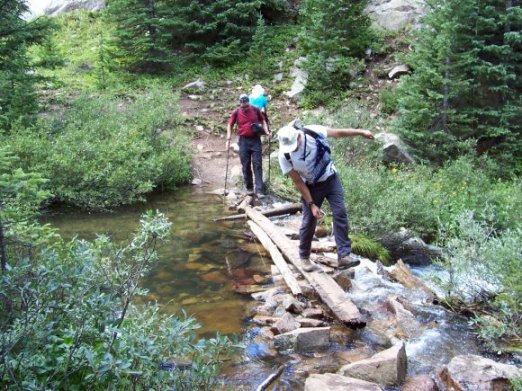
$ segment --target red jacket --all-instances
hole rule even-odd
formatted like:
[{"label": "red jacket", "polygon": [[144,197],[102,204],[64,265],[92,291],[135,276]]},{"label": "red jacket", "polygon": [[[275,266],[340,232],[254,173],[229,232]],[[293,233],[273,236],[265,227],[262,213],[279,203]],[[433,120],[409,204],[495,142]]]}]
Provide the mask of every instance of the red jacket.
[{"label": "red jacket", "polygon": [[250,137],[254,137],[251,127],[252,123],[263,123],[263,117],[261,111],[255,106],[250,105],[244,109],[240,107],[233,111],[229,119],[229,123],[232,127],[237,121],[238,129],[237,133],[241,136]]}]

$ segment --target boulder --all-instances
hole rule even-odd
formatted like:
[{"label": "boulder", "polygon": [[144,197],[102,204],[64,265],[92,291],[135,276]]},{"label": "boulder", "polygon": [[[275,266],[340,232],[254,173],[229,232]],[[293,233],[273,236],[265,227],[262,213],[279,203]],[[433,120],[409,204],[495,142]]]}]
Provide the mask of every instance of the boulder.
[{"label": "boulder", "polygon": [[517,378],[522,376],[522,370],[513,365],[498,363],[490,359],[475,355],[460,355],[453,358],[447,366],[443,368],[439,375],[445,386],[449,389],[457,391],[499,391],[510,390],[510,380]]},{"label": "boulder", "polygon": [[306,352],[323,350],[328,348],[330,340],[330,327],[321,327],[319,328],[300,328],[274,337],[274,345],[278,351],[287,351],[291,350],[299,352]]},{"label": "boulder", "polygon": [[393,67],[388,73],[389,80],[390,79],[394,79],[411,72],[411,70],[408,65],[404,64],[403,64]]},{"label": "boulder", "polygon": [[300,323],[296,321],[292,315],[288,313],[285,313],[280,319],[273,324],[272,331],[276,334],[281,334],[289,332],[299,328],[300,327]]},{"label": "boulder", "polygon": [[374,137],[383,144],[381,151],[382,157],[382,161],[386,163],[391,163],[412,164],[415,162],[409,153],[406,147],[402,141],[397,135],[383,132],[384,133],[379,133]]},{"label": "boulder", "polygon": [[401,259],[406,263],[418,266],[423,266],[431,264],[431,259],[440,256],[442,249],[432,245],[427,244],[420,238],[414,236],[412,232],[402,227],[398,232],[386,235],[380,238],[380,242],[390,251],[390,255],[392,259]]},{"label": "boulder", "polygon": [[294,298],[292,295],[288,295],[283,301],[282,304],[286,311],[297,314],[301,314],[306,307],[306,304],[303,303]]},{"label": "boulder", "polygon": [[299,65],[303,63],[306,59],[304,57],[300,57],[294,62],[294,66],[291,71],[291,76],[295,78],[290,91],[283,92],[285,93],[283,94],[292,99],[298,100],[301,96],[306,87],[308,79],[308,72],[305,71],[299,68]]},{"label": "boulder", "polygon": [[390,31],[397,31],[406,26],[409,25],[417,26],[421,18],[425,13],[425,4],[423,0],[370,0],[370,1],[367,7],[367,11],[370,17],[379,28]]},{"label": "boulder", "polygon": [[205,82],[199,79],[197,80],[189,83],[182,87],[183,90],[203,90],[205,87]]},{"label": "boulder", "polygon": [[343,391],[347,390],[354,391],[382,391],[382,389],[379,385],[361,380],[330,373],[323,374],[313,374],[306,379],[304,391]]},{"label": "boulder", "polygon": [[440,391],[435,381],[430,376],[426,375],[418,375],[407,379],[405,383],[402,388],[402,391]]},{"label": "boulder", "polygon": [[385,386],[399,385],[404,382],[407,371],[407,357],[404,343],[400,342],[391,348],[378,353],[370,358],[346,365],[341,368],[338,373],[350,377],[354,377],[359,379],[377,383]]},{"label": "boulder", "polygon": [[105,6],[105,0],[51,0],[43,10],[44,14],[50,16],[55,16],[62,13],[78,10],[86,10],[97,11],[103,9]]}]

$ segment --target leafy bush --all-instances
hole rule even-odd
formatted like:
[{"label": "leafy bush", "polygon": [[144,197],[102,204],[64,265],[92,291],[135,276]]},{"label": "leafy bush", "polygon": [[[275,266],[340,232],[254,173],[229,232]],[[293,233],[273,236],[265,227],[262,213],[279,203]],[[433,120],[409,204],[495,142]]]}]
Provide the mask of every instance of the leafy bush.
[{"label": "leafy bush", "polygon": [[196,340],[193,332],[198,326],[193,319],[161,315],[156,307],[137,307],[132,304],[133,297],[146,293],[139,286],[139,280],[156,258],[155,243],[169,232],[170,224],[163,215],[150,213],[142,217],[141,227],[127,246],[118,249],[105,237],[100,237],[91,243],[77,240],[67,243],[57,240],[53,245],[34,248],[31,257],[11,256],[12,268],[0,275],[0,319],[2,359],[0,363],[0,385],[3,389],[16,388],[29,390],[52,389],[148,389],[211,390],[215,382],[221,354],[226,353],[231,345],[227,338],[218,337],[208,340]]},{"label": "leafy bush", "polygon": [[21,157],[23,167],[51,178],[50,187],[57,200],[89,208],[101,208],[130,203],[138,200],[158,186],[173,187],[177,184],[187,182],[190,176],[190,151],[188,134],[182,128],[175,110],[176,96],[166,89],[155,88],[137,95],[130,95],[122,99],[110,97],[84,94],[71,103],[71,107],[62,115],[58,114],[48,119],[41,119],[39,128],[20,130],[10,140],[17,155]]},{"label": "leafy bush", "polygon": [[520,249],[520,243],[522,239],[522,226],[513,230],[509,229],[498,233],[493,226],[477,220],[472,211],[464,211],[459,215],[454,223],[444,226],[441,236],[441,242],[446,250],[443,254],[440,264],[448,273],[448,279],[436,278],[437,283],[447,292],[448,299],[455,299],[467,303],[481,303],[482,307],[493,309],[489,312],[481,313],[474,319],[474,323],[479,326],[479,334],[485,341],[494,346],[498,339],[503,337],[520,338],[522,334],[522,320],[520,316],[522,309],[522,271],[520,267],[522,256]]}]

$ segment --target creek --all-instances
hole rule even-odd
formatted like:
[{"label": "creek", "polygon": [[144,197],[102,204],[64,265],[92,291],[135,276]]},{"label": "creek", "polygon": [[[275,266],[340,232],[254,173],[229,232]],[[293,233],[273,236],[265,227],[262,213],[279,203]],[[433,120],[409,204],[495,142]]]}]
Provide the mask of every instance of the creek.
[{"label": "creek", "polygon": [[[246,350],[224,366],[223,381],[226,389],[243,390],[255,389],[281,362],[286,365],[285,372],[273,390],[301,390],[307,373],[335,372],[348,356],[364,358],[388,346],[390,340],[385,337],[386,317],[379,319],[380,307],[387,298],[398,296],[408,299],[408,308],[415,316],[418,323],[414,330],[404,330],[408,360],[408,375],[425,373],[434,374],[456,354],[480,354],[480,349],[465,320],[444,310],[440,306],[427,305],[425,296],[411,291],[400,284],[391,282],[370,271],[372,266],[357,268],[349,296],[364,313],[373,315],[368,327],[354,332],[338,325],[334,327],[332,342],[327,352],[304,354],[277,355],[269,352],[269,347],[255,337],[263,331],[248,322],[252,307],[258,305],[250,297],[236,292],[238,286],[251,286],[270,273],[270,260],[260,246],[248,238],[246,226],[242,222],[231,224],[217,224],[213,219],[230,213],[219,197],[205,193],[203,189],[186,187],[171,193],[153,194],[146,203],[119,208],[111,212],[93,213],[60,209],[51,211],[42,221],[57,227],[64,238],[78,237],[89,240],[95,238],[97,234],[107,234],[117,243],[128,239],[138,226],[139,217],[147,210],[160,210],[173,222],[171,239],[158,247],[159,259],[141,284],[149,290],[148,300],[159,302],[165,312],[176,314],[183,309],[201,324],[198,335],[211,338],[217,332],[228,335],[237,335],[245,341]],[[413,269],[414,274],[423,274],[426,269]]]}]

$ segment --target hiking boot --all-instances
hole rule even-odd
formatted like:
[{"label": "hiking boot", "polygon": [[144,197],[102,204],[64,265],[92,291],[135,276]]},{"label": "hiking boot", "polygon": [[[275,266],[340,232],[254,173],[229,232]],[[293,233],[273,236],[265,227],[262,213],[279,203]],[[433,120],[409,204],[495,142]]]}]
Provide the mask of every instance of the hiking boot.
[{"label": "hiking boot", "polygon": [[267,195],[266,193],[262,192],[258,192],[257,191],[256,196],[258,199],[262,199],[266,197]]},{"label": "hiking boot", "polygon": [[310,259],[308,258],[301,258],[302,269],[306,272],[310,272],[322,270],[319,266],[310,261]]},{"label": "hiking boot", "polygon": [[351,255],[347,255],[342,257],[338,260],[338,268],[340,269],[344,269],[354,267],[359,265],[361,261],[354,259]]},{"label": "hiking boot", "polygon": [[254,190],[249,188],[246,189],[246,194],[249,195],[254,195]]}]

